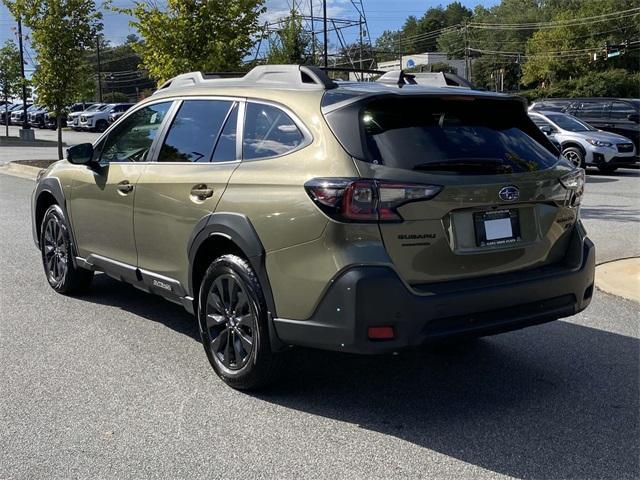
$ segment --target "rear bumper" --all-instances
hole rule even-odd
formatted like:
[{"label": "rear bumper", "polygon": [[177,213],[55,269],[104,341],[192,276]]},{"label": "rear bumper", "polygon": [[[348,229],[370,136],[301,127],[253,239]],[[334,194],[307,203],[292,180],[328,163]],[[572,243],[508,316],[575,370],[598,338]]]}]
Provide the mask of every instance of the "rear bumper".
[{"label": "rear bumper", "polygon": [[[420,345],[436,339],[459,336],[481,336],[509,331],[574,315],[587,307],[592,297],[595,265],[595,246],[576,228],[566,260],[560,265],[507,274],[422,287],[418,292],[408,289],[392,268],[375,266],[355,267],[347,270],[334,280],[311,318],[307,320],[274,319],[274,326],[280,340],[287,344],[358,353],[386,353]],[[396,338],[390,340],[368,340],[368,328],[375,326],[392,326]]]}]

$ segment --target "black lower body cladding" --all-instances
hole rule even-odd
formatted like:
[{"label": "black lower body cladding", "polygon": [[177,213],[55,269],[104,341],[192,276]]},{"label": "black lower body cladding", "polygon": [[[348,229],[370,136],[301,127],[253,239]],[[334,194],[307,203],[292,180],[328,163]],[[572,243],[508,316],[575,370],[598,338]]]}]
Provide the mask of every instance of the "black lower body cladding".
[{"label": "black lower body cladding", "polygon": [[[290,344],[357,353],[386,353],[409,347],[416,347],[433,340],[459,336],[483,336],[514,330],[571,316],[585,309],[590,302],[593,292],[595,265],[595,246],[577,226],[572,237],[571,245],[563,262],[550,266],[474,279],[413,287],[412,292],[391,268],[374,266],[354,267],[342,273],[326,292],[312,317],[307,320],[274,319],[276,331],[281,341]],[[370,340],[369,327],[392,327],[394,335],[391,340]]]}]

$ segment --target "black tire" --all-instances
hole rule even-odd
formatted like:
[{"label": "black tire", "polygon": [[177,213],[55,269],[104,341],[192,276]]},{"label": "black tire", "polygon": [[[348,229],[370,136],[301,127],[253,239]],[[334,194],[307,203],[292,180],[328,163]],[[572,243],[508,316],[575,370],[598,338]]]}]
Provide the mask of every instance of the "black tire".
[{"label": "black tire", "polygon": [[599,171],[604,174],[610,174],[615,172],[615,171],[619,168],[615,166],[606,165],[602,166],[598,166]]},{"label": "black tire", "polygon": [[107,121],[103,120],[99,120],[97,124],[96,125],[96,131],[100,133],[105,132],[108,127],[109,126]]},{"label": "black tire", "polygon": [[562,150],[562,155],[569,161],[578,167],[585,168],[585,164],[584,155],[580,149],[576,147],[568,147]]},{"label": "black tire", "polygon": [[198,312],[202,342],[208,358],[215,372],[226,384],[235,389],[248,390],[257,389],[275,381],[284,366],[283,355],[271,351],[268,325],[267,310],[262,289],[255,273],[247,261],[235,255],[224,255],[214,260],[206,271],[199,291]]},{"label": "black tire", "polygon": [[40,243],[43,266],[48,283],[56,292],[67,295],[71,295],[85,292],[90,286],[94,272],[74,266],[72,259],[73,250],[68,223],[62,210],[59,206],[54,204],[48,208],[44,215],[41,226]]}]

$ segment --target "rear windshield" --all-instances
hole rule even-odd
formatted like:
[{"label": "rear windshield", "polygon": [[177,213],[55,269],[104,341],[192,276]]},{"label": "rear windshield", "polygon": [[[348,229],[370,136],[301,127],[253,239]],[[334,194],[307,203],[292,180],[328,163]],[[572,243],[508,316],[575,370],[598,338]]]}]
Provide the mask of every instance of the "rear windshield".
[{"label": "rear windshield", "polygon": [[436,98],[390,98],[371,101],[360,112],[360,122],[364,137],[366,158],[370,162],[397,168],[413,170],[443,171],[457,173],[514,173],[541,170],[551,167],[558,161],[557,155],[533,138],[538,138],[538,130],[527,117],[521,105],[514,102],[476,100],[447,100]]}]

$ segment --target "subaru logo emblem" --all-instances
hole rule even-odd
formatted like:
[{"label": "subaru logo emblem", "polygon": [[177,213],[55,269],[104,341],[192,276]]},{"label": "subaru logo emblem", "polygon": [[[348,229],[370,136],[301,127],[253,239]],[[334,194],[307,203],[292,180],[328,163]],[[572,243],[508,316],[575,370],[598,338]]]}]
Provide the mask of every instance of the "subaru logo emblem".
[{"label": "subaru logo emblem", "polygon": [[518,200],[519,196],[519,189],[515,186],[505,186],[500,190],[498,194],[501,200],[511,202]]}]

